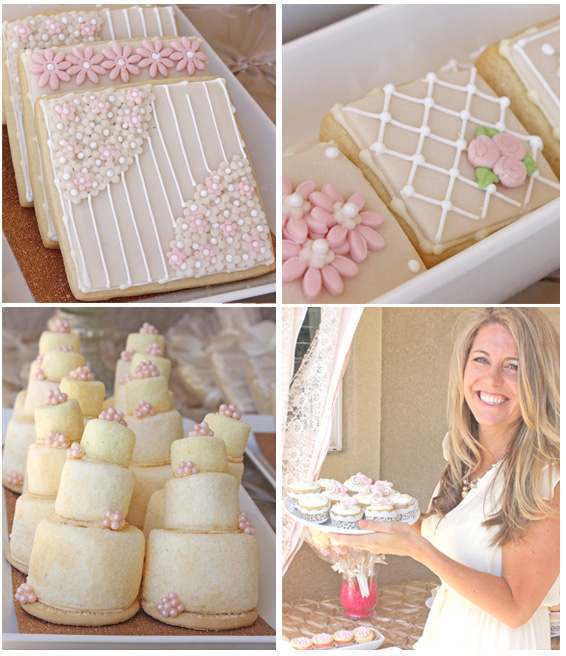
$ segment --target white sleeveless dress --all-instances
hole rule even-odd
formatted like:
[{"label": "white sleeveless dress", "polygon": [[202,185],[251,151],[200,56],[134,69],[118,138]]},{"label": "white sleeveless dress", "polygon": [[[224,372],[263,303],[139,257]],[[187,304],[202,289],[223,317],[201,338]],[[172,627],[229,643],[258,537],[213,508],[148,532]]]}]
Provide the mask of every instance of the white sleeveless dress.
[{"label": "white sleeveless dress", "polygon": [[[424,629],[423,635],[415,645],[414,649],[448,649],[455,653],[465,650],[551,650],[548,606],[559,604],[559,577],[557,579],[541,605],[523,626],[513,629],[464,598],[443,582],[435,598]],[[471,568],[498,576],[502,576],[502,548],[490,546],[490,542],[497,529],[483,527],[482,523],[500,504],[503,479],[502,462],[481,478],[476,488],[472,488],[463,501],[443,518],[431,516],[423,520],[421,532],[436,548],[451,558]],[[553,470],[550,486],[546,484],[542,493],[545,498],[550,499],[555,485],[559,480],[559,472]]]}]

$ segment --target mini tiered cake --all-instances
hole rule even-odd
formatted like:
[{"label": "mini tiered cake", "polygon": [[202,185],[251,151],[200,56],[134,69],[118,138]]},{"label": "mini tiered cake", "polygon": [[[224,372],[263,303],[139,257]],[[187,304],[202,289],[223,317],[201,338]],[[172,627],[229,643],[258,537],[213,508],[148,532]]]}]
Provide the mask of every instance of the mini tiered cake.
[{"label": "mini tiered cake", "polygon": [[58,388],[62,377],[66,376],[72,369],[84,365],[84,357],[79,354],[80,338],[78,334],[70,331],[69,323],[60,319],[52,320],[48,329],[42,333],[39,343],[39,355],[31,366],[26,390],[21,391],[16,398],[14,413],[7,426],[2,466],[3,485],[14,492],[22,493],[25,474],[27,450],[36,439],[34,417],[35,408],[44,402],[45,395],[48,390]]},{"label": "mini tiered cake", "polygon": [[243,457],[244,453],[251,429],[249,425],[241,421],[241,414],[234,405],[221,404],[217,413],[210,413],[205,416],[204,420],[210,427],[216,436],[221,437],[226,444],[228,461],[228,473],[232,474],[240,484],[244,470]]},{"label": "mini tiered cake", "polygon": [[239,512],[238,497],[238,481],[229,474],[225,443],[222,439],[215,437],[205,422],[195,426],[189,437],[173,442],[171,449],[171,466],[175,476],[165,484],[164,528],[153,529],[149,536],[142,593],[142,606],[146,613],[163,622],[189,628],[218,630],[238,628],[252,624],[257,619],[258,579],[258,549],[254,530],[245,514]]},{"label": "mini tiered cake", "polygon": [[73,399],[68,399],[67,395],[56,389],[46,391],[45,403],[35,410],[35,421],[37,436],[35,443],[30,445],[27,455],[26,481],[27,491],[17,499],[10,541],[6,547],[6,556],[9,562],[20,571],[27,573],[35,531],[40,521],[51,516],[55,510],[55,503],[63,468],[66,461],[67,448],[73,443],[80,441],[83,431],[83,418],[78,401]]},{"label": "mini tiered cake", "polygon": [[88,366],[83,366],[73,370],[61,380],[61,391],[65,393],[71,399],[76,399],[79,403],[85,424],[90,420],[98,416],[102,412],[105,393],[105,386],[103,382],[94,379],[94,375]]},{"label": "mini tiered cake", "polygon": [[18,590],[16,598],[27,613],[58,624],[99,626],[126,621],[139,610],[138,594],[142,575],[145,542],[142,532],[124,522],[128,509],[134,484],[134,475],[128,468],[134,447],[135,435],[127,426],[122,414],[111,408],[101,413],[99,418],[88,421],[81,442],[68,451],[52,519],[42,521],[37,528],[32,550],[26,587]]}]

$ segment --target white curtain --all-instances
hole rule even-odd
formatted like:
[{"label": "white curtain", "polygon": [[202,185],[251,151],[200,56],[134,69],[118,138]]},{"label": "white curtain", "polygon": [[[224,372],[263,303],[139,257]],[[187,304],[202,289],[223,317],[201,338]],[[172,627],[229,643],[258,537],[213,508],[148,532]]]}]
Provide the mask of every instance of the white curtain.
[{"label": "white curtain", "polygon": [[[296,478],[317,479],[328,450],[335,400],[344,374],[353,337],[363,310],[359,307],[347,308],[322,306],[321,311],[321,321],[310,347],[297,374],[289,386],[292,374],[294,352],[298,331],[302,323],[297,308],[283,307],[282,338],[283,349],[282,360],[284,369],[282,394],[283,426],[282,492],[284,499],[289,485]],[[283,575],[302,544],[302,525],[284,512],[282,520]]]}]

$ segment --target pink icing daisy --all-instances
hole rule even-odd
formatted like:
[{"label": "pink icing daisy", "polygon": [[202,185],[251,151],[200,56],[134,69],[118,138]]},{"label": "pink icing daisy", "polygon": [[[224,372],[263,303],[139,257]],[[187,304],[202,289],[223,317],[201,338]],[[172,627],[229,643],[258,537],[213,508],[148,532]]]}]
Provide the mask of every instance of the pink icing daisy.
[{"label": "pink icing daisy", "polygon": [[247,245],[248,249],[254,252],[261,253],[265,247],[260,237],[255,233],[247,233],[242,236]]},{"label": "pink icing daisy", "polygon": [[14,26],[14,33],[16,37],[22,40],[27,40],[33,32],[29,24],[25,22]]},{"label": "pink icing daisy", "polygon": [[96,26],[89,22],[85,22],[81,24],[81,36],[88,38],[90,37],[94,37],[96,34]]},{"label": "pink icing daisy", "polygon": [[65,104],[56,106],[56,110],[61,118],[64,120],[70,121],[74,120],[76,113],[74,106],[66,103]]},{"label": "pink icing daisy", "polygon": [[224,187],[220,180],[219,176],[215,176],[212,178],[206,178],[206,188],[208,193],[213,194],[217,196],[220,196],[224,190]]},{"label": "pink icing daisy", "polygon": [[238,189],[239,193],[244,196],[248,198],[252,198],[253,194],[253,185],[249,180],[244,180],[239,182]]},{"label": "pink icing daisy", "polygon": [[366,258],[368,249],[376,251],[384,247],[384,239],[374,230],[382,225],[383,219],[378,213],[370,211],[362,211],[365,204],[365,197],[360,193],[355,193],[346,201],[333,184],[326,184],[320,192],[314,192],[308,197],[313,206],[307,222],[312,237],[320,236],[326,238],[331,248],[338,250],[345,241],[349,247],[347,251],[355,262],[361,262]]},{"label": "pink icing daisy", "polygon": [[[127,45],[122,48],[119,44],[114,43],[110,49],[103,49],[102,52],[106,60],[102,62],[102,66],[109,71],[109,79],[114,80],[119,76],[124,83],[129,82],[130,75],[139,75],[140,71],[137,65],[141,58],[140,54],[134,54],[131,47]],[[142,102],[140,98],[136,103]],[[128,100],[132,100],[128,94]]]},{"label": "pink icing daisy", "polygon": [[185,252],[180,250],[177,246],[170,251],[165,254],[168,259],[168,264],[171,266],[180,266],[184,263],[188,256]]},{"label": "pink icing daisy", "polygon": [[229,220],[225,220],[219,227],[222,233],[225,238],[233,237],[237,234],[238,227],[236,223]]},{"label": "pink icing daisy", "polygon": [[128,89],[126,95],[129,102],[136,104],[140,104],[145,99],[146,95],[141,89],[135,88],[133,89]]},{"label": "pink icing daisy", "polygon": [[207,57],[203,52],[200,52],[200,42],[196,40],[192,41],[186,37],[182,37],[181,41],[175,41],[171,43],[171,47],[176,51],[170,56],[170,60],[177,61],[176,71],[180,71],[186,68],[188,75],[193,75],[197,69],[204,70]]},{"label": "pink icing daisy", "polygon": [[114,161],[116,153],[114,148],[110,145],[106,145],[99,146],[98,151],[99,149],[99,156],[101,160],[109,162]]},{"label": "pink icing daisy", "polygon": [[157,39],[154,43],[147,40],[142,41],[142,47],[138,47],[135,52],[143,58],[139,62],[139,68],[145,68],[149,67],[149,73],[152,78],[156,77],[158,73],[162,76],[168,77],[168,69],[174,66],[171,56],[173,52],[172,48],[163,48],[163,44],[161,40]]},{"label": "pink icing daisy", "polygon": [[47,19],[45,25],[45,27],[47,31],[50,35],[53,35],[61,33],[62,29],[60,24],[58,21],[51,19]]},{"label": "pink icing daisy", "polygon": [[67,352],[73,352],[74,349],[72,345],[70,344],[61,344],[63,345],[59,345],[57,349],[58,351]]},{"label": "pink icing daisy", "polygon": [[85,191],[92,187],[92,182],[90,174],[87,172],[80,172],[75,175],[73,182],[77,188],[81,191]]},{"label": "pink icing daisy", "polygon": [[291,183],[283,176],[282,186],[283,234],[284,239],[289,239],[298,243],[304,242],[308,234],[308,227],[305,220],[305,216],[311,211],[311,205],[308,199],[310,194],[314,191],[315,187],[314,182],[307,181],[300,184],[294,192]]},{"label": "pink icing daisy", "polygon": [[97,84],[99,80],[99,75],[104,75],[105,69],[100,65],[104,58],[102,54],[95,54],[91,46],[87,46],[84,51],[77,47],[72,48],[72,53],[67,55],[66,60],[72,64],[68,70],[69,75],[76,75],[76,84],[81,86],[87,77],[92,83]]},{"label": "pink icing daisy", "polygon": [[212,245],[207,243],[206,245],[200,245],[198,249],[199,256],[203,259],[210,260],[216,256],[216,253]]},{"label": "pink icing daisy", "polygon": [[199,234],[203,233],[206,227],[208,222],[201,213],[197,213],[199,214],[194,214],[189,217],[189,220],[191,229]]},{"label": "pink icing daisy", "polygon": [[110,109],[110,105],[108,101],[104,98],[98,98],[93,101],[91,106],[95,114],[102,114],[104,115],[108,113]]},{"label": "pink icing daisy", "polygon": [[72,65],[67,61],[64,52],[54,53],[52,49],[46,49],[43,54],[39,53],[32,53],[32,57],[33,63],[29,67],[30,72],[40,75],[38,82],[40,87],[49,86],[53,91],[59,88],[60,81],[67,82],[71,79],[67,70]]},{"label": "pink icing daisy", "polygon": [[127,117],[127,122],[130,128],[136,129],[136,130],[141,128],[143,124],[143,116],[135,112],[131,112]]},{"label": "pink icing daisy", "polygon": [[62,147],[63,153],[68,157],[73,157],[80,152],[80,148],[78,144],[73,140],[63,142]]}]

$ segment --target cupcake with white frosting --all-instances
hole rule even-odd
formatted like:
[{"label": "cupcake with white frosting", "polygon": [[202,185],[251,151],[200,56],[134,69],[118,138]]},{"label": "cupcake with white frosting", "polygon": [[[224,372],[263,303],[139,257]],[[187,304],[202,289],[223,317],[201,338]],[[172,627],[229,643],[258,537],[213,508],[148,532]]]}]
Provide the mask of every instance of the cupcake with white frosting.
[{"label": "cupcake with white frosting", "polygon": [[394,503],[384,496],[383,498],[376,498],[372,504],[365,509],[365,518],[369,520],[382,521],[394,521],[398,519],[398,512],[394,505]]},{"label": "cupcake with white frosting", "polygon": [[325,495],[320,493],[301,494],[297,501],[297,507],[302,516],[307,520],[319,523],[324,523],[329,518],[329,511],[331,504],[329,498]]},{"label": "cupcake with white frosting", "polygon": [[347,489],[344,484],[337,482],[332,483],[327,486],[323,493],[329,498],[332,504],[338,503],[339,502],[346,498],[351,498],[347,491]]},{"label": "cupcake with white frosting", "polygon": [[336,479],[325,478],[321,478],[316,481],[321,487],[323,492],[326,492],[328,488],[340,484]]},{"label": "cupcake with white frosting", "polygon": [[360,493],[368,493],[370,489],[373,482],[372,479],[360,472],[353,475],[348,479],[344,483],[350,495],[354,495]]},{"label": "cupcake with white frosting", "polygon": [[337,528],[348,529],[355,529],[359,528],[358,523],[363,517],[364,513],[353,497],[351,497],[331,506],[330,511],[330,517],[332,525]]},{"label": "cupcake with white frosting", "polygon": [[373,492],[369,491],[370,492],[362,492],[355,494],[353,498],[355,498],[359,506],[364,510],[377,500],[379,498]]},{"label": "cupcake with white frosting", "polygon": [[393,503],[398,515],[398,521],[410,521],[418,516],[419,509],[416,499],[410,495],[398,492],[394,492],[387,498]]},{"label": "cupcake with white frosting", "polygon": [[316,482],[309,479],[296,479],[289,487],[288,494],[293,500],[297,501],[300,496],[305,494],[320,493],[322,489],[319,483]]}]

